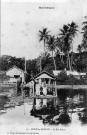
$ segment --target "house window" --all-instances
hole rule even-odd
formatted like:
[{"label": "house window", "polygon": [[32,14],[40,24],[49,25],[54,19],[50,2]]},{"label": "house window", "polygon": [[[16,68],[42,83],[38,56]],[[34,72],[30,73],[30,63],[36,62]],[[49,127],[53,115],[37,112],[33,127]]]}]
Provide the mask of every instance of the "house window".
[{"label": "house window", "polygon": [[42,78],[41,81],[44,82],[45,80],[45,78]]},{"label": "house window", "polygon": [[46,80],[46,84],[50,83],[49,82],[49,79],[48,78],[44,79]]},{"label": "house window", "polygon": [[21,76],[19,75],[14,75],[15,78],[19,78]]},{"label": "house window", "polygon": [[51,84],[54,84],[54,80],[52,78],[51,80]]}]

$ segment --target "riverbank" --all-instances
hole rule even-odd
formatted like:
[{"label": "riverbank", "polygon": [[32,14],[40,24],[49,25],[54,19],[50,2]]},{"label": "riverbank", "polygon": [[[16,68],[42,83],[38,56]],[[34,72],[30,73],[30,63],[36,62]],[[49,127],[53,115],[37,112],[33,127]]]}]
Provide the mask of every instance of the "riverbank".
[{"label": "riverbank", "polygon": [[11,97],[10,102],[11,103],[13,103],[15,105],[20,105],[24,103],[28,103],[33,104],[33,99],[28,97],[23,98],[22,96],[19,96],[15,97]]},{"label": "riverbank", "polygon": [[[87,85],[55,85],[54,87],[57,89],[76,89],[74,90],[79,89],[84,89],[82,90],[87,89]],[[54,86],[48,85],[46,86],[51,87],[52,87]]]},{"label": "riverbank", "polygon": [[31,105],[33,105],[33,99],[29,97],[25,97],[25,98],[21,96],[14,96],[8,97],[5,93],[5,95],[1,93],[0,96],[1,99],[5,99],[4,100],[3,102],[7,101],[6,105],[5,103],[5,106],[4,103],[3,104],[4,106],[3,107],[6,108],[14,108],[15,106],[19,106],[25,103],[27,103]]}]

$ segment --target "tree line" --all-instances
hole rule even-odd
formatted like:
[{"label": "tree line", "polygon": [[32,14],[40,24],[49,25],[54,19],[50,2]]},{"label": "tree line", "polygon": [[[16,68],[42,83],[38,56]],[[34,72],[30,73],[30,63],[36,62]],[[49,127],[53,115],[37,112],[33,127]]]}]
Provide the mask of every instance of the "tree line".
[{"label": "tree line", "polygon": [[[44,70],[49,72],[52,73],[52,70],[62,70],[66,68],[68,70],[76,70],[80,72],[87,71],[87,17],[86,15],[85,20],[82,25],[83,25],[82,30],[80,33],[81,35],[82,33],[82,40],[81,44],[78,45],[77,49],[78,53],[73,52],[73,46],[75,37],[79,32],[79,28],[77,24],[74,22],[73,21],[69,24],[64,24],[62,28],[57,36],[53,35],[50,35],[50,31],[46,28],[44,28],[38,32],[39,40],[39,41],[43,41],[44,48],[44,52],[40,54],[37,58],[30,60],[32,59],[27,60],[26,63],[26,69],[29,75],[33,76]],[[3,55],[1,58],[1,70],[7,71],[7,70],[15,65],[23,70],[25,69],[25,59],[23,58],[18,58],[6,55]]]},{"label": "tree line", "polygon": [[[76,36],[77,34],[78,36],[78,31],[81,35],[82,33],[83,38],[81,44],[78,45],[77,50],[81,55],[83,54],[80,53],[87,51],[87,16],[84,18],[86,19],[83,23],[82,31],[81,32],[77,29],[79,28],[77,24],[76,23],[72,21],[71,23],[63,25],[62,29],[60,29],[60,31],[58,35],[57,36],[51,35],[50,34],[50,30],[49,32],[47,28],[43,28],[42,31],[40,29],[39,33],[39,37],[40,41],[43,41],[44,45],[44,54],[48,52],[48,53],[51,52],[51,55],[53,59],[54,67],[55,71],[57,69],[57,65],[56,60],[57,55],[59,55],[61,61],[65,67],[65,68],[69,70],[73,70],[74,66],[74,58],[73,54],[74,56],[73,48],[74,40]],[[82,56],[80,56],[79,60],[82,62],[82,59],[81,61]],[[86,63],[87,59],[84,60]],[[78,63],[80,64],[79,61]]]}]

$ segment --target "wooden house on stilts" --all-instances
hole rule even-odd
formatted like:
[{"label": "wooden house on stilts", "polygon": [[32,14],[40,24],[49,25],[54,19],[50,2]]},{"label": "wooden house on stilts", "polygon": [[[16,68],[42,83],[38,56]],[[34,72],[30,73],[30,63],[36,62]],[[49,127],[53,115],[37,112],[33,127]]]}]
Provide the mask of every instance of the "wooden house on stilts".
[{"label": "wooden house on stilts", "polygon": [[33,95],[36,96],[42,96],[40,95],[44,96],[51,95],[52,96],[56,96],[56,92],[54,87],[52,86],[55,86],[55,76],[45,71],[42,71],[42,72],[35,76],[34,79],[35,85],[34,89],[33,93],[34,91]]}]

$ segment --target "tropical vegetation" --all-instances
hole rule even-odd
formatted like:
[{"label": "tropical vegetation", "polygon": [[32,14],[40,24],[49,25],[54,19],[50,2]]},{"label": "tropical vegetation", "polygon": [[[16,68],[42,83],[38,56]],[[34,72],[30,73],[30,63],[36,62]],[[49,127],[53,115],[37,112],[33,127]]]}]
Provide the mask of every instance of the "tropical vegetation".
[{"label": "tropical vegetation", "polygon": [[[85,20],[82,25],[82,30],[80,33],[79,29],[78,24],[72,21],[72,22],[68,24],[64,24],[57,35],[51,35],[49,30],[47,29],[49,28],[43,28],[43,29],[38,31],[38,33],[39,41],[43,41],[44,45],[43,43],[44,50],[42,54],[40,54],[37,58],[30,60],[32,59],[27,60],[26,63],[26,69],[29,75],[32,76],[33,76],[44,70],[48,71],[48,72],[52,73],[53,70],[65,70],[63,69],[72,70],[77,70],[78,72],[82,72],[87,71],[87,17],[86,15]],[[25,60],[24,58],[18,58],[10,56],[4,55],[1,58],[1,70],[5,71],[9,69],[10,68],[15,65],[24,70],[24,66]],[[75,37],[78,35],[78,31],[81,35],[82,33],[82,40],[81,44],[79,44],[77,48],[77,52],[73,52],[73,46]]]}]

